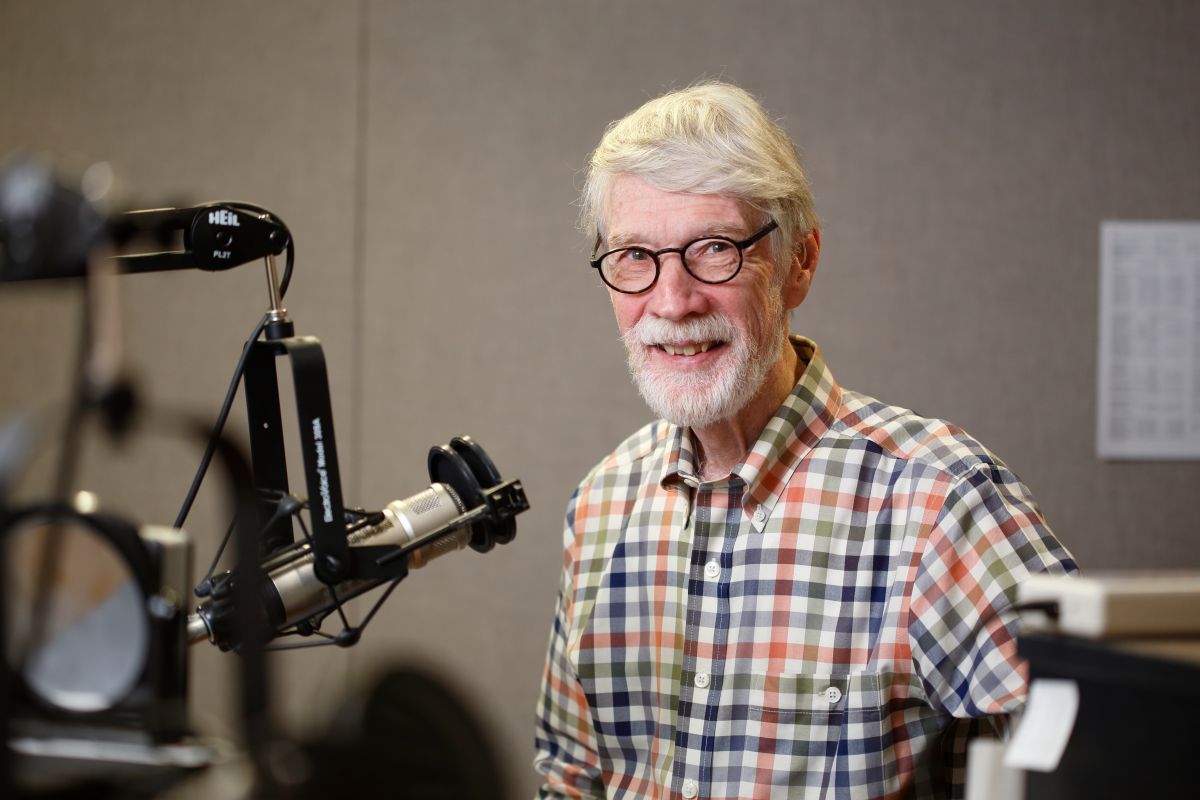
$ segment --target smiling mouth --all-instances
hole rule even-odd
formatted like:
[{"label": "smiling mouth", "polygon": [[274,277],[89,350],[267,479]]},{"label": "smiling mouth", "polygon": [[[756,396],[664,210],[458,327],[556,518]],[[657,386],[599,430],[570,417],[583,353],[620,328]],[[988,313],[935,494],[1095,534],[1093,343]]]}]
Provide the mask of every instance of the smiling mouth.
[{"label": "smiling mouth", "polygon": [[672,356],[692,356],[702,353],[707,352],[712,348],[720,346],[724,342],[716,341],[707,341],[705,342],[699,342],[678,344],[666,343],[660,343],[656,345],[657,348]]}]

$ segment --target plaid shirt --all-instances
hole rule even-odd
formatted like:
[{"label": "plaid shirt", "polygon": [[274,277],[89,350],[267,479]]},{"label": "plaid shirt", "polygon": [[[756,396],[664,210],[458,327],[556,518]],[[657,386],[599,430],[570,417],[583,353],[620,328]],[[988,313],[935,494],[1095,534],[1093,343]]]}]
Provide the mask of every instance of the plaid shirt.
[{"label": "plaid shirt", "polygon": [[963,749],[985,716],[1013,712],[1023,701],[1026,680],[1015,654],[1013,614],[999,615],[1014,599],[1016,584],[1031,573],[1075,571],[1073,560],[1047,528],[1028,490],[1003,463],[961,430],[838,387],[813,342],[792,338],[806,371],[745,458],[724,481],[700,482],[687,431],[660,421],[643,428],[597,466],[574,494],[567,510],[563,577],[539,702],[536,767],[546,780],[539,796],[603,796],[625,798],[943,797],[961,793]]}]

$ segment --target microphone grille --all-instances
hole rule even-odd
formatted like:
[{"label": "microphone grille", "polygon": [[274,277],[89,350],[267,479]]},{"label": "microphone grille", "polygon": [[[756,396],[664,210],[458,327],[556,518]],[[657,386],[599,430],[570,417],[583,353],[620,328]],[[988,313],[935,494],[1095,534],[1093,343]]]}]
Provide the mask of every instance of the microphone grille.
[{"label": "microphone grille", "polygon": [[429,491],[414,499],[410,506],[410,512],[414,515],[423,515],[435,510],[440,506],[441,502],[439,497],[436,493]]}]

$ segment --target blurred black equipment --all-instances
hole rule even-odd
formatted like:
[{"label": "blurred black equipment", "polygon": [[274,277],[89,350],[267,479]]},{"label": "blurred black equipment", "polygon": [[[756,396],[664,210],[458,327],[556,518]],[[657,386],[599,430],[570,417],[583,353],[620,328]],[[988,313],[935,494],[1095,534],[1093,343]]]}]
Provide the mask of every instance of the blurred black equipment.
[{"label": "blurred black equipment", "polygon": [[394,667],[383,674],[364,692],[345,703],[319,740],[308,744],[303,748],[308,777],[295,795],[302,800],[327,800],[333,797],[397,796],[422,800],[504,800],[507,795],[500,763],[483,727],[462,698],[434,673],[411,667]]},{"label": "blurred black equipment", "polygon": [[107,239],[108,226],[105,219],[79,191],[59,183],[50,172],[28,158],[16,157],[6,164],[0,172],[0,281],[19,281],[45,278],[80,277],[86,274],[88,262],[94,250]]},{"label": "blurred black equipment", "polygon": [[[191,541],[183,531],[165,526],[137,525],[101,509],[96,495],[78,491],[69,503],[4,504],[0,512],[0,562],[6,565],[3,584],[7,623],[4,667],[7,689],[4,699],[5,752],[11,759],[9,796],[111,796],[117,786],[121,797],[151,797],[193,770],[211,764],[217,751],[192,736],[187,718],[188,656],[185,628],[190,580]],[[215,452],[235,516],[249,519],[253,513],[249,463],[223,436]],[[168,430],[206,443],[211,435],[207,426],[190,419],[172,419]],[[243,705],[243,722],[248,731],[265,729],[258,707],[264,696],[256,690]],[[241,666],[258,674],[262,667],[251,659]]]},{"label": "blurred black equipment", "polygon": [[[279,217],[251,203],[233,202],[104,214],[86,190],[70,188],[28,159],[15,159],[0,170],[0,282],[84,277],[84,322],[73,396],[68,407],[51,500],[16,508],[7,497],[29,439],[5,429],[0,439],[0,567],[36,565],[0,595],[0,637],[6,652],[0,687],[0,793],[63,790],[63,786],[39,785],[36,776],[52,772],[89,796],[108,794],[121,785],[121,796],[151,796],[180,771],[209,763],[212,754],[190,739],[186,716],[187,643],[204,639],[239,653],[243,745],[255,769],[258,796],[300,792],[294,780],[283,780],[269,755],[282,741],[271,727],[264,650],[354,644],[397,584],[413,569],[468,545],[481,553],[515,538],[515,516],[529,507],[519,480],[504,481],[483,448],[464,435],[429,451],[429,488],[376,512],[346,507],[343,501],[327,372],[319,340],[297,335],[283,303],[296,255],[293,236]],[[95,498],[74,488],[83,420],[97,414],[114,437],[127,435],[139,415],[131,382],[124,376],[115,275],[187,268],[218,272],[259,258],[265,261],[269,306],[245,344],[195,475],[172,527],[139,525],[98,512]],[[233,520],[209,568],[194,591],[203,600],[190,619],[186,615],[190,544],[182,528],[214,457],[226,478]],[[286,355],[291,365],[307,499],[290,494],[276,364]],[[82,603],[56,603],[54,578],[64,567],[107,563],[109,578]],[[238,388],[245,382],[251,458],[244,459],[223,433]],[[385,584],[387,588],[358,625],[351,625],[342,604]],[[237,550],[233,568],[214,574],[230,540]],[[318,630],[322,620],[336,613],[344,627],[335,635]],[[142,239],[153,243],[148,252],[129,252]],[[309,638],[297,643],[271,641],[293,634]],[[274,259],[285,252],[287,262],[281,278]]]},{"label": "blurred black equipment", "polygon": [[10,652],[10,658],[24,655],[21,679],[24,702],[40,707],[55,717],[61,713],[106,714],[118,724],[133,720],[158,740],[176,739],[184,729],[184,707],[186,699],[186,650],[179,648],[184,632],[190,548],[186,535],[173,528],[144,525],[136,528],[122,518],[86,507],[95,501],[85,492],[73,507],[54,505],[26,507],[12,512],[5,521],[10,564],[43,547],[42,537],[57,537],[56,548],[64,555],[56,581],[57,601],[39,631],[33,629],[36,590],[29,574],[14,570],[6,579],[12,642],[34,642],[36,647],[26,654]]}]

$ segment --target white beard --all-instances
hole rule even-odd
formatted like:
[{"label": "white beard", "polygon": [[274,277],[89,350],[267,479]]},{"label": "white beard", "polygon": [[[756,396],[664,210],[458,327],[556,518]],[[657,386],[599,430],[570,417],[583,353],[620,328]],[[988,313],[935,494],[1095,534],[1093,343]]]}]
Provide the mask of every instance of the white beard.
[{"label": "white beard", "polygon": [[[775,297],[752,331],[738,328],[725,315],[713,314],[676,323],[653,317],[644,317],[624,334],[628,365],[635,384],[646,403],[657,416],[682,427],[701,428],[732,417],[740,411],[757,395],[771,369],[779,359],[786,343],[787,319],[781,299]],[[725,342],[724,351],[714,365],[702,370],[674,371],[651,364],[645,345],[704,341]]]}]

